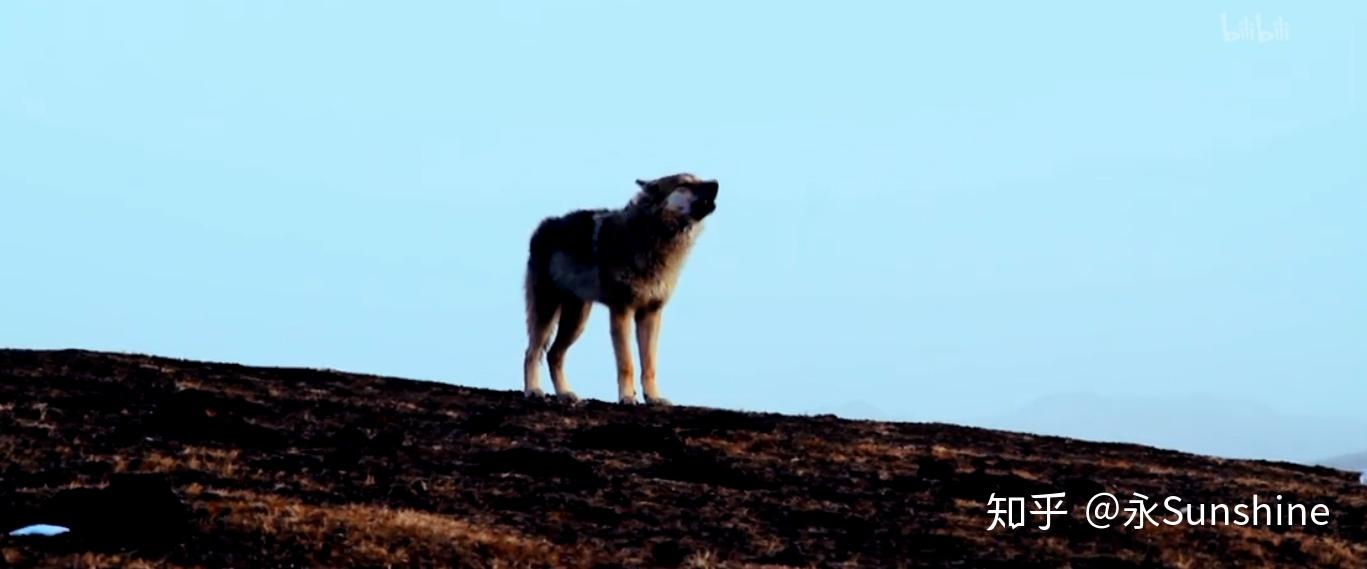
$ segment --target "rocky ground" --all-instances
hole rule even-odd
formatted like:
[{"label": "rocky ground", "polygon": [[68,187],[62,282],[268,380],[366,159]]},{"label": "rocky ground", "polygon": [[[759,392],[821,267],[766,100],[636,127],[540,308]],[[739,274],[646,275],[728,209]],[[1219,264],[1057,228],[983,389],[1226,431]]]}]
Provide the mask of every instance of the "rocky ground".
[{"label": "rocky ground", "polygon": [[[1350,472],[1280,463],[1223,460],[1131,445],[1091,443],[938,424],[886,423],[689,408],[629,408],[595,401],[573,407],[524,400],[519,393],[317,370],[257,368],[121,354],[0,350],[0,532],[37,522],[65,525],[73,531],[56,538],[0,536],[0,566],[529,566],[750,566],[1167,567],[1268,566],[1367,567],[1367,489]],[[1230,527],[1092,528],[1081,514],[1085,498],[1102,491],[1179,497],[1196,502],[1246,502],[1253,493],[1329,506],[1328,526],[1260,528]],[[1052,529],[989,530],[988,496],[1021,496],[1066,491],[1071,515],[1055,518]]]}]

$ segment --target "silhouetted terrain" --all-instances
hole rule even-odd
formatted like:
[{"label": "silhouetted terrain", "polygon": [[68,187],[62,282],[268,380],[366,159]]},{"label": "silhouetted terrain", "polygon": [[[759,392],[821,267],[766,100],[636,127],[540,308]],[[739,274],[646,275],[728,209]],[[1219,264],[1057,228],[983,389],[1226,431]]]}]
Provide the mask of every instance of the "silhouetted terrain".
[{"label": "silhouetted terrain", "polygon": [[[853,566],[1072,567],[1367,566],[1367,489],[1347,472],[1289,464],[1223,460],[1132,445],[1100,444],[936,424],[866,422],[693,408],[629,408],[595,401],[574,407],[523,400],[520,393],[316,370],[259,368],[120,354],[0,350],[0,531],[42,521],[71,527],[72,533],[57,538],[0,537],[0,566],[153,565],[227,567],[437,565],[474,566]],[[1252,493],[1329,506],[1331,525],[1305,528],[1182,527],[1096,530],[1080,512],[1088,497],[1103,490],[1118,494],[1179,495],[1191,502],[1246,502]],[[988,495],[1017,496],[1066,490],[1073,515],[1055,519],[1053,529],[988,530]]]}]

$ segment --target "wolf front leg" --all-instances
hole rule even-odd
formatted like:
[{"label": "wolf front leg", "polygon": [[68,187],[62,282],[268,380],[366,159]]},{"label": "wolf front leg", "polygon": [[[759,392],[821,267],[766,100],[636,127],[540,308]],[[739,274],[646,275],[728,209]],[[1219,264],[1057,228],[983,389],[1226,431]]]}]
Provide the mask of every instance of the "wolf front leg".
[{"label": "wolf front leg", "polygon": [[658,306],[638,309],[635,315],[637,343],[640,357],[642,391],[644,395],[645,401],[648,405],[669,405],[669,401],[660,396],[656,382],[656,361],[658,338],[661,325],[662,308]]},{"label": "wolf front leg", "polygon": [[619,402],[625,404],[636,404],[633,364],[630,342],[633,310],[627,307],[612,307],[610,317],[611,336],[616,360]]}]

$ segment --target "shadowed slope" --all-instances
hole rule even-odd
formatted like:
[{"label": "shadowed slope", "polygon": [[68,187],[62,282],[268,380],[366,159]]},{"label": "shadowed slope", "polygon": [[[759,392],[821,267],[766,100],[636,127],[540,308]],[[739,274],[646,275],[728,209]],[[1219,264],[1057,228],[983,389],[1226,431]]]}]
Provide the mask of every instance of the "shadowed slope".
[{"label": "shadowed slope", "polygon": [[[1206,566],[1241,562],[1340,567],[1367,564],[1367,490],[1346,472],[1290,464],[1223,460],[1132,445],[1102,444],[935,424],[885,423],[747,413],[689,407],[646,409],[591,402],[572,408],[522,400],[522,394],[327,371],[244,367],[121,354],[0,350],[0,507],[0,531],[65,514],[56,506],[84,496],[105,504],[130,499],[117,488],[136,488],[159,501],[173,493],[186,507],[79,512],[77,521],[92,529],[46,540],[0,538],[3,561],[18,565],[133,564],[232,566],[397,564],[498,566],[691,565],[725,564],[914,566],[1056,566],[1071,558],[1076,566]],[[1267,529],[1222,527],[1096,530],[1078,513],[1050,530],[987,531],[986,498],[1066,490],[1078,512],[1088,496],[1101,490],[1179,496],[1193,502],[1242,502],[1253,493],[1330,506],[1332,523],[1325,527]],[[100,534],[144,523],[164,524],[166,537]]]}]

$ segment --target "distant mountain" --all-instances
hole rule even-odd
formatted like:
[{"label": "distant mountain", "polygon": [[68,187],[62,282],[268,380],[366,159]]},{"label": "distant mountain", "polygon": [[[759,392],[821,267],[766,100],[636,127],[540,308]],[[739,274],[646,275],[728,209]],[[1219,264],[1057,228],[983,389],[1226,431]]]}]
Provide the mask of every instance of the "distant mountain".
[{"label": "distant mountain", "polygon": [[984,418],[975,423],[991,428],[1070,437],[1098,441],[1129,442],[1225,457],[1279,460],[1316,464],[1324,457],[1350,452],[1367,439],[1367,419],[1358,419],[1296,415],[1279,412],[1266,406],[1238,399],[1208,396],[1119,397],[1082,393],[1063,393],[1040,397],[1009,413]]},{"label": "distant mountain", "polygon": [[1367,473],[1367,451],[1356,453],[1343,455],[1319,461],[1318,464],[1340,469]]},{"label": "distant mountain", "polygon": [[860,400],[853,400],[844,403],[831,405],[810,409],[804,414],[813,415],[821,415],[828,414],[847,419],[860,420],[898,420],[896,416],[891,416],[880,408],[866,401]]}]

